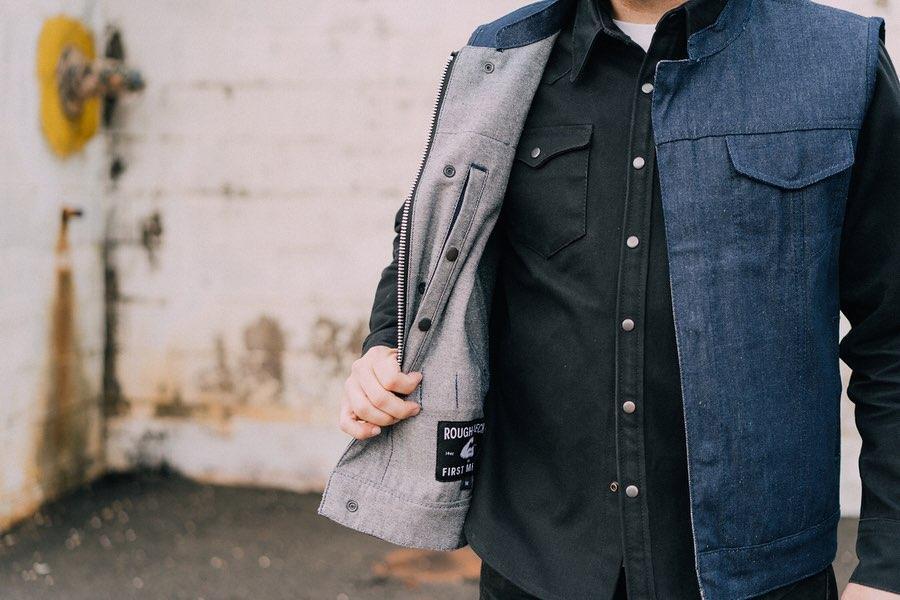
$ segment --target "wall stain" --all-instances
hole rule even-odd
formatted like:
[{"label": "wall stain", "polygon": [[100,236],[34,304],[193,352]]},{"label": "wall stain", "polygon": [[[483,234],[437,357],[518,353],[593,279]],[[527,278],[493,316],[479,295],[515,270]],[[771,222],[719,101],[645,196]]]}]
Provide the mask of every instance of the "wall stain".
[{"label": "wall stain", "polygon": [[[231,358],[223,335],[218,335],[214,341],[215,364],[199,373],[196,384],[202,393],[212,396],[210,402],[217,406],[216,414],[230,416],[230,411],[220,409],[227,406],[277,406],[283,404],[284,379],[284,354],[286,350],[286,337],[278,321],[273,317],[262,315],[244,328],[242,335],[244,348],[236,360]],[[195,415],[201,408],[193,408],[191,415],[183,414],[185,418]],[[211,406],[207,403],[195,406]]]},{"label": "wall stain", "polygon": [[114,254],[116,245],[111,236],[105,234],[102,249],[102,261],[104,272],[104,333],[102,387],[102,406],[104,416],[113,416],[127,414],[129,407],[123,396],[117,374],[117,367],[118,347],[117,343],[118,317],[118,304],[121,296],[120,292],[118,274],[114,261]]},{"label": "wall stain", "polygon": [[325,316],[320,316],[313,325],[311,349],[317,359],[323,362],[331,375],[338,376],[345,374],[354,360],[359,357],[363,341],[367,334],[367,327],[364,321],[360,320],[353,324],[344,324]]},{"label": "wall stain", "polygon": [[201,372],[198,378],[198,386],[200,390],[206,393],[220,394],[230,396],[235,392],[234,376],[229,362],[227,348],[222,334],[215,337],[214,345],[215,361],[214,366]]},{"label": "wall stain", "polygon": [[244,354],[239,364],[240,374],[236,391],[241,404],[254,405],[281,404],[284,386],[283,375],[283,357],[286,346],[286,339],[277,320],[264,314],[244,329]]},{"label": "wall stain", "polygon": [[89,419],[87,384],[82,371],[82,359],[76,324],[76,294],[72,271],[68,232],[69,213],[64,212],[56,246],[55,290],[51,309],[47,382],[48,386],[42,425],[42,434],[37,453],[37,479],[48,498],[84,481],[93,462],[88,455]]},{"label": "wall stain", "polygon": [[162,244],[163,226],[161,213],[156,211],[141,220],[140,225],[140,243],[146,252],[151,266],[156,267],[158,263],[158,251]]}]

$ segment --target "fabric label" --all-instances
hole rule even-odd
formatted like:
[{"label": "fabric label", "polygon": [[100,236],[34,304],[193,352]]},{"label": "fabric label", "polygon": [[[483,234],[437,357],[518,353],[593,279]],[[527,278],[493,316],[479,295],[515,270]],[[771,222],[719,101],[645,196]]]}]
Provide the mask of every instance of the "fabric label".
[{"label": "fabric label", "polygon": [[436,479],[443,482],[458,481],[463,481],[463,489],[470,489],[475,468],[478,449],[481,443],[484,430],[484,420],[480,418],[469,421],[439,421],[437,425],[437,442]]}]

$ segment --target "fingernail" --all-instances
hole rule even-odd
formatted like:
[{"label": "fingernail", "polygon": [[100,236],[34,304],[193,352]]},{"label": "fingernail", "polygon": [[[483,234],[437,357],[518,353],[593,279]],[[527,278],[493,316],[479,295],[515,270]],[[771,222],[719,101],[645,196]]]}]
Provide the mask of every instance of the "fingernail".
[{"label": "fingernail", "polygon": [[375,435],[379,434],[381,432],[381,428],[377,426],[373,426],[372,430]]},{"label": "fingernail", "polygon": [[421,412],[421,406],[416,406],[414,409],[413,414],[417,414]]}]

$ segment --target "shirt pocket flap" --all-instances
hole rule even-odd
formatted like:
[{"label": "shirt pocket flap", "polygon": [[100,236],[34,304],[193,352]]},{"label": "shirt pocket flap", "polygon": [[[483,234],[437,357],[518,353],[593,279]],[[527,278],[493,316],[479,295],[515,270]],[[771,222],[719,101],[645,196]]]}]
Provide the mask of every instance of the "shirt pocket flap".
[{"label": "shirt pocket flap", "polygon": [[585,124],[581,125],[573,125],[531,128],[523,132],[516,153],[516,159],[533,168],[539,168],[552,158],[567,152],[587,147],[590,143],[592,131],[592,124]]},{"label": "shirt pocket flap", "polygon": [[760,134],[738,134],[725,136],[730,159],[735,170],[744,175],[783,189],[800,189],[846,169],[854,163],[854,154],[851,132],[845,129],[816,129]]}]

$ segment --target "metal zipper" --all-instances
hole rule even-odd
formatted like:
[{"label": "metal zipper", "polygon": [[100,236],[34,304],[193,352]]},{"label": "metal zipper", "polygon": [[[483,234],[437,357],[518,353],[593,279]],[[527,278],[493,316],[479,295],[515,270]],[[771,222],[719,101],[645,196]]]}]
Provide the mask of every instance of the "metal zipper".
[{"label": "metal zipper", "polygon": [[411,215],[412,204],[424,170],[428,156],[433,144],[438,117],[445,94],[449,78],[457,52],[452,52],[448,58],[444,67],[431,116],[427,141],[422,153],[417,172],[404,203],[401,218],[397,266],[397,362],[402,366],[405,342],[406,324],[406,306],[408,275],[408,248],[410,239]]}]

